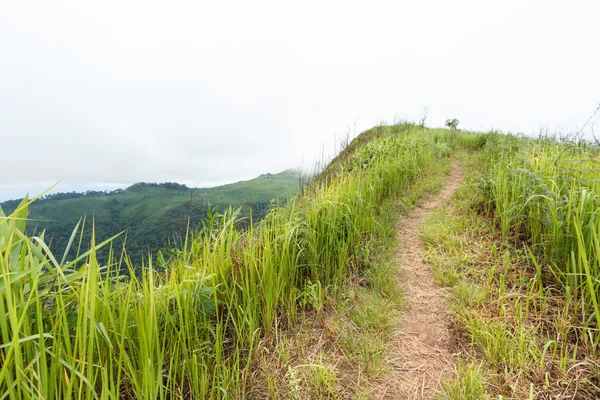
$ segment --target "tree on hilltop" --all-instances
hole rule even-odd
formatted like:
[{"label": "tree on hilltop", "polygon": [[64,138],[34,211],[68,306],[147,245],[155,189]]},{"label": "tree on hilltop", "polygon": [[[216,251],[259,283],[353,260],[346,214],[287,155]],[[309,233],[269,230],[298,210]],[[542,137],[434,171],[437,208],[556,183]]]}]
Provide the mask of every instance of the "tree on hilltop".
[{"label": "tree on hilltop", "polygon": [[447,119],[445,123],[446,126],[453,130],[456,130],[458,125],[460,122],[458,119],[454,118],[450,119]]}]

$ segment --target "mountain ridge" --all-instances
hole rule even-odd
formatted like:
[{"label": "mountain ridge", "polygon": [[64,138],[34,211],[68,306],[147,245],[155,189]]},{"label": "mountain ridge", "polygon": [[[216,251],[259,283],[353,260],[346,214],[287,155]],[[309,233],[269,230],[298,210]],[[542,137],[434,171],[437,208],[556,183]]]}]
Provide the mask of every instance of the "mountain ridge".
[{"label": "mountain ridge", "polygon": [[[157,183],[139,182],[126,188],[109,191],[63,192],[43,196],[30,206],[30,223],[28,229],[37,234],[45,233],[45,237],[49,239],[54,253],[62,254],[66,248],[74,228],[79,220],[86,218],[88,222],[93,219],[95,236],[99,241],[127,232],[116,244],[126,244],[127,252],[136,262],[173,242],[184,239],[188,226],[193,229],[200,225],[209,210],[223,211],[229,207],[240,208],[240,225],[245,225],[250,214],[254,220],[263,218],[273,202],[284,203],[299,192],[299,178],[297,170],[289,169],[275,174],[263,174],[251,179],[208,188],[191,188],[186,185],[172,182]],[[0,202],[0,206],[7,215],[17,208],[22,199]],[[91,230],[88,225],[85,230],[82,243],[88,243],[91,238]]]}]

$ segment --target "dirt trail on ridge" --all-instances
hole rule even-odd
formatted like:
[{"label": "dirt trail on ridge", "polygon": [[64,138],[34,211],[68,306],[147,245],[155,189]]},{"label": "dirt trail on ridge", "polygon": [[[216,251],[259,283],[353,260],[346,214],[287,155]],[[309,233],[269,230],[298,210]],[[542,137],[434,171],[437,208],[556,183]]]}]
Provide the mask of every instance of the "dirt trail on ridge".
[{"label": "dirt trail on ridge", "polygon": [[398,285],[405,287],[405,295],[406,303],[401,312],[401,317],[391,340],[389,361],[392,365],[393,371],[379,383],[374,392],[374,399],[433,399],[440,388],[440,381],[455,367],[456,361],[451,351],[450,318],[444,291],[434,278],[431,267],[423,262],[426,251],[425,245],[419,235],[419,231],[427,215],[434,209],[448,202],[462,182],[464,173],[455,159],[452,164],[452,172],[447,176],[445,186],[440,193],[427,199],[409,214],[398,221],[397,228],[399,247],[395,255],[400,265],[400,270],[397,277]]}]

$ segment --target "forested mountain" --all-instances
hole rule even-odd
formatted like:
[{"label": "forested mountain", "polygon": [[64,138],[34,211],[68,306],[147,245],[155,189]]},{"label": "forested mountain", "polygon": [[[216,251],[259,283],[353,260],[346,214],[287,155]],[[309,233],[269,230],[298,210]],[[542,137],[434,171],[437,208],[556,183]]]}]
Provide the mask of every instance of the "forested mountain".
[{"label": "forested mountain", "polygon": [[[179,183],[137,183],[124,190],[59,193],[48,195],[34,202],[30,207],[28,229],[29,233],[45,231],[45,238],[55,254],[62,256],[77,222],[84,217],[86,225],[82,242],[86,244],[83,250],[87,250],[90,241],[93,223],[97,243],[125,231],[113,245],[118,251],[125,239],[128,255],[137,262],[167,245],[171,241],[180,242],[184,236],[189,222],[191,228],[197,227],[206,216],[209,208],[222,211],[229,207],[242,207],[241,216],[248,217],[252,209],[252,219],[262,218],[266,213],[272,201],[284,202],[299,191],[298,171],[288,170],[277,174],[265,174],[251,180],[209,188],[193,189]],[[7,201],[0,204],[6,214],[10,213],[20,204],[20,199]],[[77,241],[69,253],[70,257],[75,256],[77,249]],[[105,256],[108,249],[104,249],[99,255]],[[242,218],[240,224],[246,223]]]}]

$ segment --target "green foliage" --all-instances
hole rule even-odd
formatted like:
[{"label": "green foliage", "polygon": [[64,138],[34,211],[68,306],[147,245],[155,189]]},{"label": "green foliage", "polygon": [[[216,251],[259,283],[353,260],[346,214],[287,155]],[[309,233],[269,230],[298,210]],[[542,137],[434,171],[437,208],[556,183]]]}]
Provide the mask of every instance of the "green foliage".
[{"label": "green foliage", "polygon": [[487,381],[480,365],[470,364],[472,365],[459,365],[458,371],[456,371],[456,379],[448,381],[444,383],[444,390],[440,397],[441,399],[448,400],[488,400],[492,398],[486,391]]},{"label": "green foliage", "polygon": [[[151,258],[146,265],[135,267],[125,255],[121,257],[110,251],[106,262],[98,261],[97,254],[104,244],[96,245],[94,229],[90,238],[90,250],[71,261],[58,262],[42,238],[25,234],[29,203],[25,202],[8,217],[0,217],[0,313],[8,317],[0,319],[0,396],[14,398],[143,398],[148,399],[245,397],[247,380],[259,340],[272,334],[281,320],[293,323],[300,298],[319,308],[322,288],[338,287],[368,264],[363,244],[382,230],[376,219],[385,200],[404,192],[426,176],[426,171],[439,168],[440,146],[448,145],[443,132],[427,135],[423,130],[384,126],[386,139],[356,154],[360,167],[345,170],[334,179],[316,182],[300,196],[286,205],[273,208],[260,223],[251,223],[244,231],[235,226],[241,211],[230,208],[222,213],[209,213],[200,231],[185,236],[180,247],[158,257],[165,270],[157,273]],[[315,378],[325,390],[337,380],[336,376],[325,370]],[[364,346],[367,355],[379,351],[377,346]],[[80,235],[76,229],[70,236],[72,246]],[[377,303],[366,301],[363,315]],[[118,270],[129,269],[129,276],[118,276]],[[372,319],[368,325],[386,322]]]},{"label": "green foliage", "polygon": [[[251,211],[253,220],[259,220],[265,216],[273,200],[284,202],[298,193],[298,172],[290,170],[278,174],[265,174],[251,180],[211,188],[189,189],[184,185],[173,183],[137,183],[125,190],[117,190],[112,192],[60,193],[46,196],[30,205],[29,233],[45,231],[48,242],[54,253],[62,254],[67,246],[73,228],[80,219],[87,215],[88,226],[93,217],[96,238],[109,238],[121,232],[127,232],[113,245],[121,247],[125,242],[128,256],[137,264],[164,247],[180,246],[189,228],[196,230],[207,216],[208,208],[224,211],[229,207],[241,208],[239,225],[247,226]],[[17,207],[19,201],[8,201],[1,205],[8,214]],[[92,235],[89,227],[84,230],[82,242],[86,251]],[[108,256],[108,248],[97,253],[98,259],[105,262]],[[69,254],[71,258],[75,257],[77,248],[73,248]]]},{"label": "green foliage", "polygon": [[[562,287],[554,265],[545,262],[543,254],[550,242],[533,247],[525,231],[518,235],[509,229],[507,236],[502,237],[503,226],[489,198],[491,191],[484,178],[490,171],[490,148],[482,152],[461,153],[467,172],[466,181],[449,206],[433,211],[427,219],[422,231],[423,237],[429,246],[427,260],[433,267],[436,278],[449,290],[448,300],[455,317],[453,325],[465,352],[462,358],[467,360],[445,384],[441,397],[449,399],[476,398],[568,398],[596,399],[600,395],[598,352],[594,347],[593,332],[588,325],[581,324],[582,310],[586,307],[583,296]],[[489,133],[486,140],[491,146],[496,141],[513,141],[511,137],[496,137],[497,133]],[[518,150],[520,146],[527,146],[527,139],[518,146],[506,145],[506,149]]]},{"label": "green foliage", "polygon": [[509,242],[526,244],[532,260],[538,267],[535,279],[543,288],[558,283],[563,293],[573,305],[573,311],[581,315],[581,324],[589,329],[585,338],[591,338],[591,345],[597,347],[600,343],[600,310],[599,306],[600,280],[600,240],[598,235],[600,230],[600,147],[583,142],[576,144],[545,139],[535,140],[494,133],[490,133],[486,141],[485,154],[488,163],[481,190],[489,201],[487,208],[498,218],[504,239]]}]

